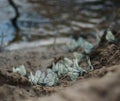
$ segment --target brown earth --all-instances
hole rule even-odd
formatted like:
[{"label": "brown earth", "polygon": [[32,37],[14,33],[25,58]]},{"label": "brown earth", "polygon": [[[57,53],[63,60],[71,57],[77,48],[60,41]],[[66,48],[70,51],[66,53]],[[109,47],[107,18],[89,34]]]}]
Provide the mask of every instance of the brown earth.
[{"label": "brown earth", "polygon": [[34,71],[38,69],[40,69],[44,71],[48,66],[50,66],[55,57],[64,56],[70,56],[71,54],[72,53],[66,51],[61,47],[37,47],[33,49],[24,49],[16,51],[9,52],[5,52],[0,54],[0,101],[20,101],[18,100],[30,101],[34,100],[39,101],[45,101],[50,100],[57,101],[55,100],[62,101],[113,101],[120,101],[120,83],[119,79],[120,75],[120,45],[119,43],[117,44],[106,44],[101,47],[98,47],[94,52],[94,54],[91,54],[90,57],[95,70],[86,74],[78,79],[78,80],[73,82],[65,80],[66,79],[61,79],[61,84],[57,86],[53,87],[48,87],[36,86],[32,86],[29,82],[26,77],[22,77],[17,73],[12,73],[12,67],[14,66],[18,66],[22,64],[24,64],[28,72],[30,71]]},{"label": "brown earth", "polygon": [[[77,81],[73,86],[69,87],[64,90],[62,90],[59,92],[57,92],[57,93],[50,96],[39,98],[35,100],[38,101],[49,101],[47,100],[52,101],[120,101],[120,83],[119,79],[120,75],[120,65],[115,65],[117,66],[113,66],[106,69],[104,70],[108,71],[107,75],[103,76],[105,77],[99,78],[93,78],[81,81]],[[30,99],[28,100],[23,100],[26,101],[32,101],[35,99]],[[100,71],[103,71],[101,68]]]}]

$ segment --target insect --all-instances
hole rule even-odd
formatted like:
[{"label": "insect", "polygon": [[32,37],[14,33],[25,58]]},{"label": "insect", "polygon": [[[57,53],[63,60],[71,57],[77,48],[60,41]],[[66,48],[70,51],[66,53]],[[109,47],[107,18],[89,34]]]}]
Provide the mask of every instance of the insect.
[{"label": "insect", "polygon": [[13,67],[13,72],[17,72],[21,74],[23,76],[27,75],[26,74],[26,70],[24,65],[20,65],[19,67]]},{"label": "insect", "polygon": [[115,41],[115,37],[111,31],[109,30],[107,30],[107,33],[105,37],[108,42],[110,42]]}]

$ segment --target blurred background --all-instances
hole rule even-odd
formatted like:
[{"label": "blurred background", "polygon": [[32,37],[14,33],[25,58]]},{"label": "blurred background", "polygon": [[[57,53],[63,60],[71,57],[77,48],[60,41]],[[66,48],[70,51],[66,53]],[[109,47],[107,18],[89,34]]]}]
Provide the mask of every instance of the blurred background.
[{"label": "blurred background", "polygon": [[104,29],[111,28],[117,30],[119,30],[120,20],[120,1],[118,0],[0,0],[0,38],[1,44],[8,45],[18,42],[33,42],[37,40],[53,38],[59,37],[57,38],[68,38],[72,36],[78,36],[82,34],[86,35],[89,34],[96,34],[99,30],[99,34],[103,32]]}]

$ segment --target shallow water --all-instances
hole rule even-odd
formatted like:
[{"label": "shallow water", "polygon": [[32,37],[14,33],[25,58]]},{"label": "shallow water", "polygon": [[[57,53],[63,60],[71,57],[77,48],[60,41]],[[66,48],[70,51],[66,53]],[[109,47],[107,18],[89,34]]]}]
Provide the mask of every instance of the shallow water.
[{"label": "shallow water", "polygon": [[[7,0],[2,0],[0,3],[0,7],[3,8],[2,13],[0,13],[0,20],[4,18],[4,16],[6,17],[4,20],[5,23],[0,23],[0,32],[1,36],[4,32],[4,43],[10,43],[18,41],[32,41],[50,37],[67,37],[77,33],[77,34],[84,33],[96,33],[96,30],[101,31],[105,29],[111,27],[109,28],[119,29],[120,21],[120,9],[119,0],[114,1],[112,0],[49,0],[51,1],[47,0],[46,1],[42,0],[13,0],[19,11],[20,16],[17,18],[17,22],[16,22],[19,28],[19,38],[15,33],[15,28],[10,21],[10,19],[15,17],[16,14],[13,7],[12,6],[8,4],[11,9],[11,10],[8,11],[4,10],[5,6],[6,5],[2,5],[2,1],[7,2]],[[7,27],[7,30],[3,29]]]}]

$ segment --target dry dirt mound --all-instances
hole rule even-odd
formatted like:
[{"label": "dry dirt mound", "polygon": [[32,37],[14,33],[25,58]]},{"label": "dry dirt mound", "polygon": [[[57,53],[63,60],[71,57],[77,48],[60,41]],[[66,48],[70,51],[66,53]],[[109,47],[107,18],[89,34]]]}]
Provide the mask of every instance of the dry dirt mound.
[{"label": "dry dirt mound", "polygon": [[[82,81],[79,81],[74,85],[62,91],[61,91],[58,93],[51,96],[46,97],[42,98],[39,98],[35,101],[49,101],[47,100],[52,101],[120,101],[120,83],[119,79],[120,75],[120,65],[115,65],[117,66],[113,66],[107,69],[110,72],[107,75],[100,79],[94,78],[95,79],[90,79],[86,81],[80,82]],[[24,100],[27,101],[33,101],[33,98],[32,100],[28,99],[30,100]]]}]

